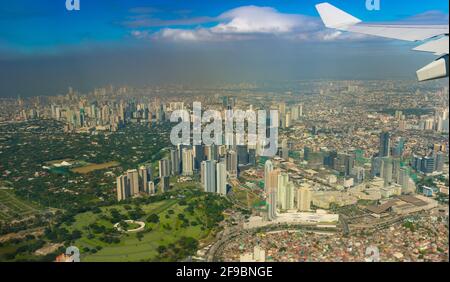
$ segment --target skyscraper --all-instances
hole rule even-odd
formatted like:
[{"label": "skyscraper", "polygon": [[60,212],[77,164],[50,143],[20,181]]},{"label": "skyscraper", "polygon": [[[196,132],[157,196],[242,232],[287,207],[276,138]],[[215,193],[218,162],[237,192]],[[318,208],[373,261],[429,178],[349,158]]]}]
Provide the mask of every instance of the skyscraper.
[{"label": "skyscraper", "polygon": [[202,162],[202,170],[203,174],[202,177],[204,185],[204,188],[205,192],[210,192],[215,193],[216,191],[216,165],[215,161],[209,160]]},{"label": "skyscraper", "polygon": [[306,186],[302,186],[304,187],[300,187],[297,191],[297,209],[300,211],[310,211],[310,206],[312,198],[312,193],[310,188]]},{"label": "skyscraper", "polygon": [[128,180],[126,175],[121,175],[116,178],[117,196],[117,200],[120,201],[124,200],[131,196],[131,194]]},{"label": "skyscraper", "polygon": [[148,183],[151,179],[151,175],[149,175],[149,171],[148,170],[145,166],[141,166],[138,171],[139,177],[139,190],[142,192],[149,193],[148,184]]},{"label": "skyscraper", "polygon": [[227,154],[226,162],[227,168],[227,172],[230,178],[236,178],[237,176],[238,170],[237,172],[238,167],[238,163],[236,151],[230,150]]},{"label": "skyscraper", "polygon": [[278,186],[279,170],[274,170],[269,172],[268,181],[269,193],[268,191],[267,203],[268,211],[267,209],[268,214],[268,218],[269,220],[273,220],[276,218],[277,212],[276,213],[277,205],[277,192]]},{"label": "skyscraper", "polygon": [[265,163],[264,178],[264,190],[267,196],[269,193],[270,187],[269,182],[270,172],[274,171],[273,170],[273,165],[271,161],[269,160],[268,159]]},{"label": "skyscraper", "polygon": [[278,175],[277,199],[277,203],[281,208],[286,207],[286,202],[284,202],[284,201],[286,197],[285,192],[286,194],[286,186],[288,185],[289,177],[287,173],[284,172]]},{"label": "skyscraper", "polygon": [[170,153],[170,157],[171,165],[170,164],[171,170],[171,174],[174,175],[179,175],[180,173],[180,163],[179,154],[177,149],[171,149]]},{"label": "skyscraper", "polygon": [[127,170],[127,179],[129,184],[130,190],[132,196],[137,195],[139,192],[139,175],[137,170],[135,169],[129,169],[131,170]]},{"label": "skyscraper", "polygon": [[159,161],[159,176],[161,179],[166,176],[169,176],[170,174],[170,163],[169,159],[165,158],[160,160]]},{"label": "skyscraper", "polygon": [[389,157],[390,155],[390,133],[386,131],[385,131],[380,134],[380,139],[379,156],[382,157]]},{"label": "skyscraper", "polygon": [[199,170],[202,161],[205,160],[204,149],[203,145],[195,145],[194,147],[195,151],[194,168],[195,170]]},{"label": "skyscraper", "polygon": [[194,175],[193,174],[193,168],[194,164],[193,155],[193,150],[191,149],[185,148],[183,149],[182,158],[182,171],[183,175],[188,176]]},{"label": "skyscraper", "polygon": [[226,184],[227,186],[226,180],[227,178],[226,173],[227,175],[226,168],[226,163],[223,161],[216,163],[216,182],[217,180],[216,189],[218,194],[222,195],[226,195]]}]

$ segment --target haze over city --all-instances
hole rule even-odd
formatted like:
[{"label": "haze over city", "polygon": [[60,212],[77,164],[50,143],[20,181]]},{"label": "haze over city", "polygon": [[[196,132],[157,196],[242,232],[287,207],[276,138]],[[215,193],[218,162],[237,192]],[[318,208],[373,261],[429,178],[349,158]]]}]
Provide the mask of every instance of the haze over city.
[{"label": "haze over city", "polygon": [[[324,27],[313,5],[321,1],[82,1],[80,11],[66,11],[64,1],[44,1],[17,1],[1,2],[0,8],[0,96],[7,97],[62,94],[70,86],[85,91],[108,84],[142,86],[152,84],[176,83],[200,85],[213,85],[230,82],[282,82],[290,80],[324,79],[414,79],[414,70],[422,66],[433,57],[427,53],[413,53],[410,49],[414,47],[412,43],[338,32]],[[432,24],[448,22],[448,3],[444,1],[381,1],[381,11],[367,11],[364,0],[353,0],[340,3],[342,8],[369,22]]]}]

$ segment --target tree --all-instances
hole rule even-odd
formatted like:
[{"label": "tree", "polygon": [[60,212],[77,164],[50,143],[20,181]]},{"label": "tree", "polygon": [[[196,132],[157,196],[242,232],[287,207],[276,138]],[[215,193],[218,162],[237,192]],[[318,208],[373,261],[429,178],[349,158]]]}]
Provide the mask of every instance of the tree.
[{"label": "tree", "polygon": [[152,215],[151,213],[151,215],[147,217],[147,222],[156,223],[158,223],[160,220],[158,215],[153,213]]}]

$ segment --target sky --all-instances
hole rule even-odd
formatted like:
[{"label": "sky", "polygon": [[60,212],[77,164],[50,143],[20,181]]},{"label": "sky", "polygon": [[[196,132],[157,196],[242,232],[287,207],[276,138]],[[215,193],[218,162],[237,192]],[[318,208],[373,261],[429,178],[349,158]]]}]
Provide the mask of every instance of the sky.
[{"label": "sky", "polygon": [[[80,0],[80,11],[67,11],[66,0],[15,0],[0,2],[0,97],[7,97],[63,94],[69,85],[84,92],[107,84],[140,86],[156,84],[175,83],[209,85],[223,83],[300,80],[309,79],[414,79],[415,70],[433,60],[435,56],[411,51],[418,44],[338,32],[324,27],[313,5],[323,1],[305,0],[266,0],[262,1],[232,0],[187,1],[165,0]],[[430,24],[448,24],[448,2],[441,0],[380,0],[380,10],[367,10],[365,0],[329,0],[330,3],[367,22]]]}]

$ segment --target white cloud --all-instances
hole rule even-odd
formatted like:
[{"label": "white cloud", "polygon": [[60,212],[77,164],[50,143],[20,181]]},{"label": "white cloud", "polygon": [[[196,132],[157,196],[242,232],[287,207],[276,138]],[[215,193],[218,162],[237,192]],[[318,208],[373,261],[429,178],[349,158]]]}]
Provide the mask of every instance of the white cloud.
[{"label": "white cloud", "polygon": [[237,40],[244,40],[271,37],[277,37],[302,41],[327,41],[343,39],[361,39],[361,35],[348,34],[326,29],[325,28],[319,18],[296,14],[290,14],[282,13],[271,7],[244,6],[227,11],[216,18],[219,23],[211,28],[199,27],[191,29],[164,28],[153,34],[153,38],[162,40],[185,41],[214,41]]},{"label": "white cloud", "polygon": [[213,33],[261,33],[276,34],[292,32],[294,29],[302,27],[302,25],[309,23],[299,15],[281,13],[270,7],[244,6],[226,12],[219,16],[219,19],[224,20],[228,20],[228,22],[219,24],[211,29]]}]

